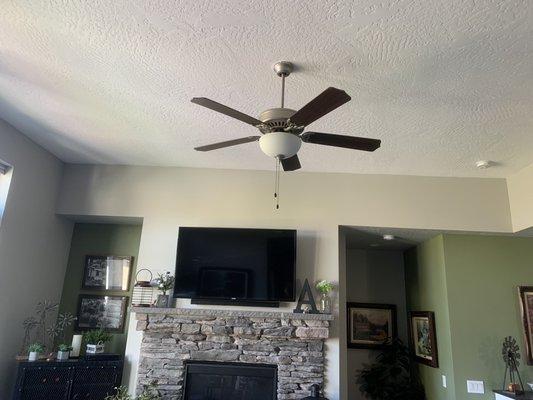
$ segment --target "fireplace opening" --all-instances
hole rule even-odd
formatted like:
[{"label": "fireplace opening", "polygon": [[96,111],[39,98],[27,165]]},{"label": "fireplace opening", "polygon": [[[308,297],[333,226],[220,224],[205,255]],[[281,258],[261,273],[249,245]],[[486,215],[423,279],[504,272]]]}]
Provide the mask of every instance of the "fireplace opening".
[{"label": "fireplace opening", "polygon": [[187,360],[185,366],[183,400],[277,400],[277,365],[261,364],[231,363]]}]

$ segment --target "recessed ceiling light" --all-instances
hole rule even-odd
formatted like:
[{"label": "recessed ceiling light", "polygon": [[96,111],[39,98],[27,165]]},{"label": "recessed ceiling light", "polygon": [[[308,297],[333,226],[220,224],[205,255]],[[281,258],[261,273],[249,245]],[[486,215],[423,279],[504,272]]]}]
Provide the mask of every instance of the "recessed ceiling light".
[{"label": "recessed ceiling light", "polygon": [[383,237],[384,240],[390,241],[395,239],[395,236],[391,234],[384,234]]},{"label": "recessed ceiling light", "polygon": [[493,163],[491,161],[487,160],[480,160],[476,162],[476,167],[479,169],[487,169],[491,167]]}]

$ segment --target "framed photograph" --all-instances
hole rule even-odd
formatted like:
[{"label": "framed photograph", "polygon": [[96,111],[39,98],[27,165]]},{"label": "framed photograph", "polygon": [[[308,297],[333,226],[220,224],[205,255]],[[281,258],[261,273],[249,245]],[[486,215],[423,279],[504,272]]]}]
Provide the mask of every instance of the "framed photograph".
[{"label": "framed photograph", "polygon": [[427,311],[410,312],[410,332],[411,350],[414,358],[421,363],[438,369],[438,356],[435,323],[434,313]]},{"label": "framed photograph", "polygon": [[103,329],[109,332],[122,333],[124,329],[128,300],[127,296],[104,296],[83,294],[79,296],[78,302],[77,317],[75,331],[84,331],[96,329]]},{"label": "framed photograph", "polygon": [[519,290],[520,305],[523,327],[527,359],[527,365],[533,365],[533,296],[533,286],[521,286],[517,289]]},{"label": "framed photograph", "polygon": [[376,349],[383,348],[389,339],[395,338],[397,334],[396,329],[396,306],[392,304],[354,303],[347,303],[347,313],[348,319],[347,324],[348,330],[347,334],[348,340],[347,344],[349,348],[371,348]]},{"label": "framed photograph", "polygon": [[128,256],[114,256],[86,255],[85,262],[82,289],[103,290],[128,291],[131,271],[132,257]]}]

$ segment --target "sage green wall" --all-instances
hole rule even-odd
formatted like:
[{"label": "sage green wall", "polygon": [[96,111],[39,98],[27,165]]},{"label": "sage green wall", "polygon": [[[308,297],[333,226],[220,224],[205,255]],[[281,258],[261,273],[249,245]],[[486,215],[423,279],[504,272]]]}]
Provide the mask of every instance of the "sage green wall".
[{"label": "sage green wall", "polygon": [[[504,366],[501,356],[501,345],[505,337],[510,335],[516,338],[522,352],[522,365],[520,370],[524,384],[533,380],[533,367],[525,364],[525,349],[520,316],[517,285],[533,285],[533,238],[468,235],[444,235],[444,246],[453,358],[456,387],[456,398],[467,400],[481,399],[485,400],[493,399],[492,389],[501,389],[504,371]],[[485,395],[467,394],[466,387],[466,379],[483,380],[485,383]]]},{"label": "sage green wall", "polygon": [[[405,252],[405,260],[406,290],[408,311],[434,311],[439,359],[439,368],[434,368],[421,364],[419,366],[420,375],[426,390],[428,400],[455,400],[455,388],[453,372],[454,362],[452,358],[452,346],[451,341],[448,302],[448,295],[446,285],[446,275],[444,255],[444,241],[442,236],[438,236],[412,249]],[[447,377],[447,388],[442,387],[442,374]]]},{"label": "sage green wall", "polygon": [[[69,312],[76,316],[78,299],[79,294],[101,294],[105,292],[82,289],[83,269],[86,255],[106,255],[133,256],[133,267],[130,282],[130,291],[126,294],[116,291],[106,291],[105,293],[111,295],[127,295],[130,299],[133,285],[141,233],[141,226],[114,224],[99,224],[77,223],[74,228],[66,273],[62,293],[60,305],[60,312]],[[114,334],[111,342],[106,345],[106,351],[115,353],[124,354],[126,342],[129,313],[128,307],[124,334]],[[67,337],[71,339],[72,329],[67,332]]]}]

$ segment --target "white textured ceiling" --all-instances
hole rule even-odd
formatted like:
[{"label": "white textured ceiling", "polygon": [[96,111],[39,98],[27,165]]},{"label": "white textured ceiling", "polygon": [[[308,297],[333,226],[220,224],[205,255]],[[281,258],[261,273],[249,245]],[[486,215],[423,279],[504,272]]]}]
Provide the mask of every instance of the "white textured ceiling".
[{"label": "white textured ceiling", "polygon": [[[311,130],[382,138],[382,148],[371,154],[304,143],[300,154],[303,170],[455,176],[508,176],[533,161],[533,0],[337,0],[314,0],[270,1],[261,0],[103,1],[44,1],[2,0],[0,7],[0,116],[67,162],[184,166],[224,168],[272,169],[275,163],[261,153],[256,143],[208,153],[193,152],[193,146],[255,134],[254,128],[188,102],[194,96],[208,97],[255,116],[262,110],[279,104],[279,80],[270,69],[274,62],[283,59],[294,61],[300,68],[287,81],[287,106],[297,109],[330,85],[344,89],[353,97],[351,102],[311,125]],[[473,163],[479,159],[492,159],[500,165],[485,171],[476,170]]]}]

